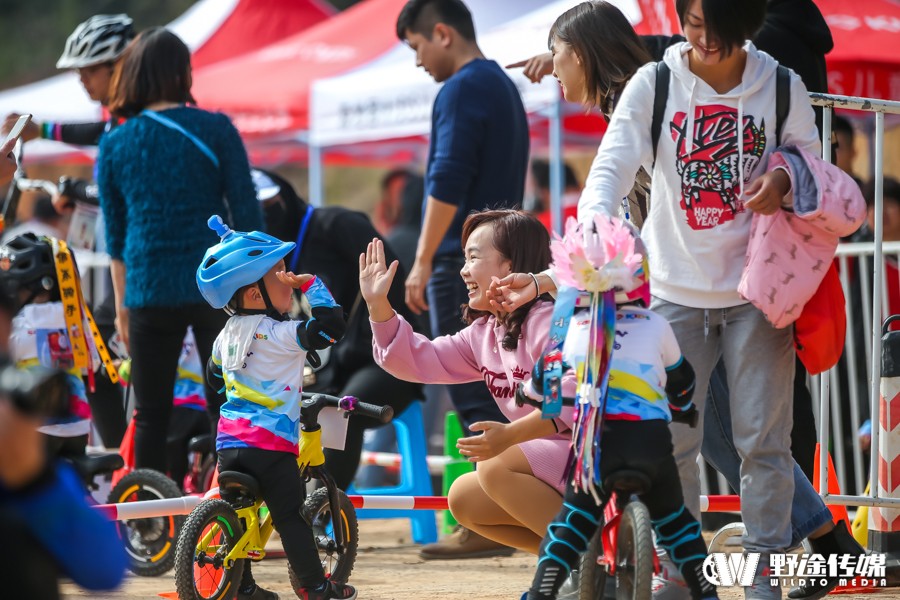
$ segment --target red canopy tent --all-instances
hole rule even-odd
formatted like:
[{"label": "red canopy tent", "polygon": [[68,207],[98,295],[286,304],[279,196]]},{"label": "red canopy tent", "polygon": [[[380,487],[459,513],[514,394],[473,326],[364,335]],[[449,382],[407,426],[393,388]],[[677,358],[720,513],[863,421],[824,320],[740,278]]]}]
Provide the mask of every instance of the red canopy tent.
[{"label": "red canopy tent", "polygon": [[221,110],[229,114],[245,138],[307,129],[310,84],[313,79],[330,76],[346,71],[387,51],[397,43],[394,28],[396,17],[406,0],[369,0],[349,8],[336,18],[259,50],[206,69],[196,75],[192,90],[200,105],[210,110]]},{"label": "red canopy tent", "polygon": [[831,30],[835,46],[833,51],[826,56],[829,74],[829,91],[833,94],[893,100],[900,99],[900,2],[889,0],[816,0],[817,5],[823,14]]},{"label": "red canopy tent", "polygon": [[240,0],[219,27],[203,44],[192,53],[192,67],[196,69],[242,55],[302,31],[325,20],[337,12],[333,7],[324,0]]}]

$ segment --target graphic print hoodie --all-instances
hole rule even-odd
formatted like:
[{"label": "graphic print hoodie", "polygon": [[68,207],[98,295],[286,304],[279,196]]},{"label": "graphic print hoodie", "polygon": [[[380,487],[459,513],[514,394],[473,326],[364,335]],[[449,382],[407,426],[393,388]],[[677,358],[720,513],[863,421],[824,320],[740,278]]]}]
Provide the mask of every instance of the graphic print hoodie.
[{"label": "graphic print hoodie", "polygon": [[[651,293],[665,300],[694,308],[725,308],[746,303],[737,292],[749,237],[752,212],[744,208],[745,190],[750,182],[765,172],[766,163],[776,144],[776,61],[746,42],[747,60],[742,81],[735,89],[721,95],[690,71],[687,54],[692,47],[686,42],[669,47],[663,58],[671,71],[668,100],[663,119],[655,166],[650,132],[655,91],[656,63],[648,64],[638,70],[623,92],[591,168],[577,211],[582,222],[598,211],[613,216],[633,185],[635,171],[642,165],[652,175],[650,210],[641,232],[649,254]],[[782,131],[781,145],[795,145],[820,154],[818,135],[807,91],[798,75],[791,73],[789,113]]]}]

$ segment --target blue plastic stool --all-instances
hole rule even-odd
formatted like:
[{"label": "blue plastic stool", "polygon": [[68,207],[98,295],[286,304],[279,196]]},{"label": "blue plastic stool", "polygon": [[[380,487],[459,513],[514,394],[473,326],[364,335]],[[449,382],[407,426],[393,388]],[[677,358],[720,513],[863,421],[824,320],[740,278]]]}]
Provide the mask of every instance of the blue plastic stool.
[{"label": "blue plastic stool", "polygon": [[[427,463],[427,446],[421,406],[419,401],[413,401],[403,413],[393,419],[392,423],[395,429],[399,453],[402,458],[400,470],[400,481],[398,486],[358,489],[351,485],[346,493],[362,495],[433,496],[432,482]],[[435,510],[394,509],[387,510],[377,509],[357,509],[356,514],[359,519],[378,518],[409,518],[412,526],[412,537],[414,542],[423,544],[436,542],[438,538]]]}]

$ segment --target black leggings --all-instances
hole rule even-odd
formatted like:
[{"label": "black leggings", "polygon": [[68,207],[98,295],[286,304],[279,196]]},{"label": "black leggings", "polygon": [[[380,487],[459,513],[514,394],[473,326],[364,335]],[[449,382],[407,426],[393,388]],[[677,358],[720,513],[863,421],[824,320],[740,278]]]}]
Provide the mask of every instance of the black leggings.
[{"label": "black leggings", "polygon": [[188,462],[188,445],[192,437],[210,433],[210,424],[208,416],[205,411],[195,409],[182,406],[175,406],[172,413],[170,427],[168,433],[167,443],[169,470],[171,479],[181,488],[183,487],[185,476],[189,467]]},{"label": "black leggings", "polygon": [[[715,590],[702,575],[702,563],[706,555],[706,546],[702,538],[700,525],[684,506],[680,482],[667,423],[661,420],[639,421],[607,420],[603,425],[601,444],[600,473],[605,475],[624,469],[638,470],[650,478],[651,486],[640,498],[647,508],[657,537],[657,543],[666,549],[684,576],[695,598],[713,595]],[[567,487],[562,508],[549,526],[540,548],[540,557],[532,586],[527,596],[528,600],[545,600],[555,598],[559,589],[600,525],[604,508],[612,490],[600,490],[601,505],[597,505],[590,493],[575,490],[570,480]]]},{"label": "black leggings", "polygon": [[[214,341],[227,322],[228,316],[224,311],[215,310],[204,303],[172,308],[150,307],[131,309],[129,319],[130,348],[132,357],[132,384],[136,396],[135,461],[135,468],[149,468],[168,473],[167,440],[173,404],[173,395],[178,363],[188,325],[193,327],[202,366],[207,365]],[[216,391],[206,384],[207,409],[218,414],[219,402]]]},{"label": "black leggings", "polygon": [[[304,587],[317,587],[324,581],[325,577],[311,527],[303,518],[301,512],[306,493],[295,456],[289,453],[250,448],[233,448],[218,451],[219,471],[235,471],[253,476],[259,484],[261,494],[272,516],[274,526],[281,536],[284,549],[291,566]],[[247,560],[240,588],[245,590],[251,587],[253,582],[249,561]]]},{"label": "black leggings", "polygon": [[[387,405],[393,407],[395,416],[401,414],[415,399],[422,399],[421,387],[417,384],[396,379],[374,363],[358,370],[351,376],[340,390],[333,394],[340,396],[349,395],[358,397],[362,401],[382,406]],[[339,488],[345,490],[353,480],[359,465],[365,429],[380,426],[379,422],[366,417],[352,416],[349,421],[344,451],[325,449],[326,465]],[[303,391],[317,391],[313,385]]]},{"label": "black leggings", "polygon": [[[118,384],[112,382],[102,366],[95,376],[95,392],[87,391],[87,397],[91,411],[91,418],[93,423],[100,435],[104,446],[108,448],[116,448],[120,446],[127,425],[125,412],[123,388]],[[104,342],[108,342],[109,338],[115,330],[114,326],[97,325]]]}]

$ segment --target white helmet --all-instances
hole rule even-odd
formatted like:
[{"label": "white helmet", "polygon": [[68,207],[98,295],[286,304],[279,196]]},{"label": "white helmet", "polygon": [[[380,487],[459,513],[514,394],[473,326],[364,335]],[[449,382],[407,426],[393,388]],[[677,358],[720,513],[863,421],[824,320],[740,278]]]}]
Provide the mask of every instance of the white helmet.
[{"label": "white helmet", "polygon": [[128,44],[135,36],[131,18],[124,14],[116,15],[96,15],[79,25],[66,41],[65,49],[56,66],[60,69],[76,69],[107,62],[115,61],[122,53]]}]

